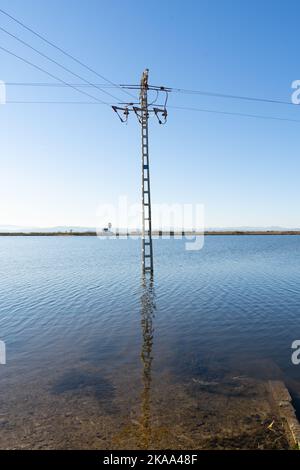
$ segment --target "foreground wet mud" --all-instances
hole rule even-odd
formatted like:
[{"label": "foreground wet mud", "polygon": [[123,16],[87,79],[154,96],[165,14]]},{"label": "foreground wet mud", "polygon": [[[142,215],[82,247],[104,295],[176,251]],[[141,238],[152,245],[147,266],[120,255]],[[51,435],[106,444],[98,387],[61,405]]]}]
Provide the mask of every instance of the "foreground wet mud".
[{"label": "foreground wet mud", "polygon": [[180,384],[167,373],[155,377],[150,386],[145,388],[145,383],[137,377],[133,382],[131,375],[122,379],[109,380],[101,376],[101,370],[84,368],[79,366],[52,383],[43,383],[43,393],[40,384],[31,384],[30,388],[15,391],[13,395],[1,397],[0,432],[2,449],[287,449],[291,447],[282,421],[272,403],[267,383],[244,376],[228,376],[220,380],[219,376],[200,375]]}]

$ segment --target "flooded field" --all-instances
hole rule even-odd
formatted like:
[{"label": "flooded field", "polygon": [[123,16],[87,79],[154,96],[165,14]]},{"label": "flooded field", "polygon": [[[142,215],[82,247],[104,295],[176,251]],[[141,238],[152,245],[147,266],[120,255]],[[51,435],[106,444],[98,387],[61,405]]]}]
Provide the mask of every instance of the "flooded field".
[{"label": "flooded field", "polygon": [[186,252],[182,240],[160,240],[155,242],[155,273],[152,281],[142,279],[140,265],[140,243],[133,240],[102,240],[92,237],[21,237],[0,239],[1,273],[0,324],[0,339],[7,343],[7,364],[0,367],[0,445],[2,449],[20,448],[31,449],[138,449],[287,448],[289,444],[270,398],[268,380],[280,379],[286,382],[297,406],[300,394],[300,367],[291,363],[291,343],[300,337],[298,316],[300,304],[300,236],[220,236],[206,238],[204,248],[197,252]]}]

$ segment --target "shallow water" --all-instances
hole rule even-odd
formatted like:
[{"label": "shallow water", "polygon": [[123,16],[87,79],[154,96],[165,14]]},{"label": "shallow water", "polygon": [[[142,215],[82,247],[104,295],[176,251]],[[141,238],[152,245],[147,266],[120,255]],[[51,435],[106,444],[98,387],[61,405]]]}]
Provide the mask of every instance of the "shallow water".
[{"label": "shallow water", "polygon": [[[190,388],[191,381],[215,388],[224,378],[240,374],[259,380],[283,378],[297,399],[300,389],[300,367],[291,363],[291,343],[300,337],[300,236],[207,236],[202,251],[185,251],[183,240],[158,240],[154,242],[155,268],[153,283],[143,284],[140,267],[140,242],[135,240],[100,240],[94,237],[0,237],[0,265],[1,285],[0,308],[0,339],[7,343],[7,365],[0,367],[0,447],[43,447],[45,441],[54,445],[59,432],[63,433],[62,448],[76,447],[78,443],[74,438],[79,428],[85,429],[86,441],[80,440],[80,446],[99,448],[134,444],[134,425],[142,426],[140,447],[149,447],[149,426],[161,436],[167,433],[168,423],[184,429],[184,418],[190,414],[192,423],[195,404]],[[232,388],[223,383],[222,392],[225,400],[232,396]],[[189,432],[182,439],[189,439]]]}]

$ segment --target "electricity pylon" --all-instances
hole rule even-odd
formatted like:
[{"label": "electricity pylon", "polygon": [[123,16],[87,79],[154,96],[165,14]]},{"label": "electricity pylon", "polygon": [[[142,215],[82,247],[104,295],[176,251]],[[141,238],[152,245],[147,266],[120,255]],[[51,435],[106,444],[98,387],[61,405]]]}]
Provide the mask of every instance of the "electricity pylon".
[{"label": "electricity pylon", "polygon": [[148,76],[149,72],[147,68],[142,75],[140,96],[141,118],[142,144],[142,268],[143,272],[149,271],[153,275],[153,256],[152,233],[151,204],[150,179],[149,158],[148,120],[149,116],[148,111]]},{"label": "electricity pylon", "polygon": [[[167,111],[166,107],[168,98],[168,93],[170,89],[164,87],[150,86],[148,82],[149,70],[146,68],[142,75],[141,81],[139,86],[132,85],[123,87],[134,90],[140,90],[140,97],[138,106],[134,103],[125,103],[121,106],[111,106],[117,114],[121,122],[127,122],[130,112],[134,112],[141,126],[142,148],[142,270],[144,274],[148,272],[152,275],[154,270],[153,255],[152,232],[151,194],[150,189],[149,143],[148,121],[151,113],[157,117],[159,124],[165,124],[167,119]],[[158,99],[160,92],[165,92],[165,104],[154,106]],[[148,91],[156,91],[156,98],[149,106],[148,101]]]}]

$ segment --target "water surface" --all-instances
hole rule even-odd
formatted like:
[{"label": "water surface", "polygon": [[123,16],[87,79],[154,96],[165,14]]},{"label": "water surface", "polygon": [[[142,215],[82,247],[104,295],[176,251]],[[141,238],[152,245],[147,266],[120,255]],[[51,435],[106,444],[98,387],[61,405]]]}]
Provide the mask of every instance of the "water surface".
[{"label": "water surface", "polygon": [[[94,237],[0,237],[0,265],[1,285],[0,308],[0,338],[7,343],[7,366],[0,366],[0,447],[44,448],[45,444],[67,448],[81,447],[98,448],[126,446],[134,448],[138,438],[140,447],[150,447],[149,438],[166,439],[170,425],[184,448],[190,446],[188,441],[201,421],[196,415],[197,406],[204,410],[194,398],[192,384],[201,384],[213,397],[222,378],[240,376],[252,377],[260,381],[281,378],[288,384],[296,399],[300,390],[300,368],[291,364],[291,343],[300,337],[299,318],[300,300],[300,236],[208,236],[201,251],[185,251],[182,240],[158,240],[154,242],[155,272],[153,283],[143,283],[140,266],[140,242],[136,240],[100,240]],[[226,402],[232,394],[232,388],[224,383],[221,399],[207,411],[212,417],[214,406],[226,413]]]}]

